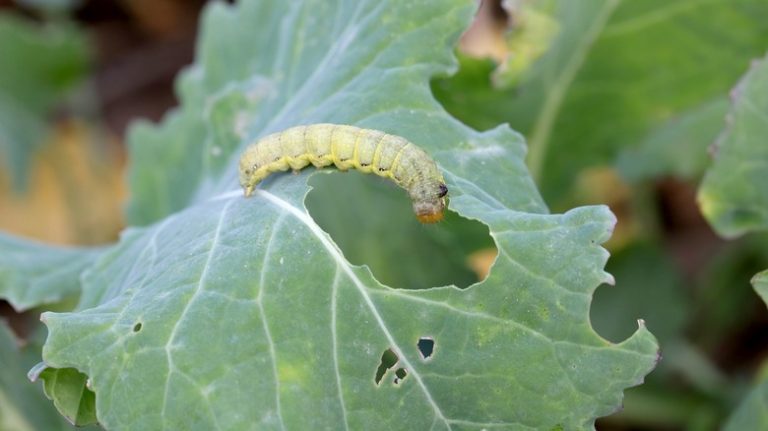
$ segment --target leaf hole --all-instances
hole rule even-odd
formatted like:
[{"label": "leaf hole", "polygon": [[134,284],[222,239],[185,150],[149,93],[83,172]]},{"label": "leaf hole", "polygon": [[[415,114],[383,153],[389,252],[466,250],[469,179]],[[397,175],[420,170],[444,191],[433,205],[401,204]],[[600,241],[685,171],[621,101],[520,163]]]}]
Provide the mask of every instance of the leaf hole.
[{"label": "leaf hole", "polygon": [[376,371],[374,381],[376,385],[379,385],[387,371],[395,366],[399,360],[398,356],[394,352],[392,349],[387,349],[382,354],[380,363]]},{"label": "leaf hole", "polygon": [[498,251],[486,225],[478,221],[465,218],[452,211],[446,211],[444,220],[437,224],[425,225],[418,222],[406,191],[396,186],[392,181],[373,175],[366,175],[356,171],[347,174],[313,175],[309,180],[312,189],[304,201],[311,216],[339,247],[348,261],[355,265],[367,265],[378,281],[388,286],[403,289],[425,289],[438,286],[454,285],[460,288],[466,288],[484,279],[498,255]]},{"label": "leaf hole", "polygon": [[141,322],[137,322],[133,327],[132,329],[134,333],[141,331],[143,326]]},{"label": "leaf hole", "polygon": [[426,360],[430,359],[433,354],[435,345],[435,341],[430,337],[422,337],[417,341],[417,346],[422,359]]},{"label": "leaf hole", "polygon": [[395,376],[393,382],[395,385],[399,385],[407,376],[407,370],[404,368],[398,368],[395,372]]}]

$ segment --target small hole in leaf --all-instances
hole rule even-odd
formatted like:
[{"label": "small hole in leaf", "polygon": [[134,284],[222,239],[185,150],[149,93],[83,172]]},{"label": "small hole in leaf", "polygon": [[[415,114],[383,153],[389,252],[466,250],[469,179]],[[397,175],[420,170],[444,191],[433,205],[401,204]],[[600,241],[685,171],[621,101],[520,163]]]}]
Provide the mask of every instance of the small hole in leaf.
[{"label": "small hole in leaf", "polygon": [[398,368],[395,372],[395,377],[393,381],[395,385],[399,384],[400,383],[406,378],[407,374],[407,373],[406,369],[402,368]]},{"label": "small hole in leaf", "polygon": [[428,337],[423,337],[418,340],[417,346],[421,355],[422,359],[426,360],[432,356],[434,349],[434,345],[435,343],[433,339]]},{"label": "small hole in leaf", "polygon": [[399,359],[395,353],[390,349],[386,349],[382,355],[380,363],[376,372],[374,381],[376,385],[379,385],[384,376],[389,369],[395,366]]},{"label": "small hole in leaf", "polygon": [[141,322],[137,322],[133,327],[133,332],[137,332],[141,331],[142,327],[143,326]]}]

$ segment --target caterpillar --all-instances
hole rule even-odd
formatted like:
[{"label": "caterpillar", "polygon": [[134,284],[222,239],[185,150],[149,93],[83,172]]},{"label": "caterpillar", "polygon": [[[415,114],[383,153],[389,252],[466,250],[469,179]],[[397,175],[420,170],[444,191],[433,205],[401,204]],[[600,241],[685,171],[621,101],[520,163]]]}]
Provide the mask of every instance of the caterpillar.
[{"label": "caterpillar", "polygon": [[435,223],[442,219],[446,204],[445,197],[449,191],[436,164],[425,151],[402,137],[375,130],[335,124],[314,124],[293,127],[281,132],[269,135],[248,146],[240,158],[239,177],[246,197],[251,195],[256,185],[271,173],[290,169],[299,170],[311,164],[318,168],[334,164],[341,172],[352,168],[365,173],[372,173],[392,180],[407,191],[412,202],[413,210],[421,223]]}]

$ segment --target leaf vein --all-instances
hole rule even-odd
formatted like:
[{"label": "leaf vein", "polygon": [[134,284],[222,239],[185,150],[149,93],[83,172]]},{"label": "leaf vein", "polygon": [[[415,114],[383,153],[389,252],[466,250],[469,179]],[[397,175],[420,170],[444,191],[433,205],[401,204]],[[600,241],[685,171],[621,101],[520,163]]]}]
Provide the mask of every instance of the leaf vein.
[{"label": "leaf vein", "polygon": [[258,307],[265,335],[267,340],[274,379],[275,389],[275,399],[277,414],[281,429],[285,430],[286,428],[283,418],[282,413],[280,397],[280,384],[277,366],[277,357],[274,342],[272,338],[262,300],[265,289],[265,276],[268,267],[267,263],[270,255],[272,246],[278,237],[277,233],[280,229],[285,216],[283,213],[275,222],[266,247],[262,264],[259,285],[259,291],[256,297],[256,303]]},{"label": "leaf vein", "polygon": [[228,208],[235,201],[233,200],[225,203],[221,211],[219,218],[202,272],[196,288],[173,327],[164,348],[166,353],[168,369],[168,374],[166,379],[161,412],[161,418],[165,427],[166,412],[170,390],[170,382],[172,371],[177,370],[173,362],[173,357],[171,347],[181,323],[184,319],[187,313],[198,294],[203,288],[207,281],[208,271],[211,266],[212,260],[215,250],[219,243],[220,236]]},{"label": "leaf vein", "polygon": [[339,272],[337,267],[332,287],[331,298],[331,324],[332,346],[334,370],[336,377],[336,383],[338,391],[338,395],[344,421],[344,429],[349,431],[349,426],[347,418],[347,412],[343,394],[343,389],[341,381],[341,377],[339,368],[338,347],[337,320],[337,301],[339,277]]}]

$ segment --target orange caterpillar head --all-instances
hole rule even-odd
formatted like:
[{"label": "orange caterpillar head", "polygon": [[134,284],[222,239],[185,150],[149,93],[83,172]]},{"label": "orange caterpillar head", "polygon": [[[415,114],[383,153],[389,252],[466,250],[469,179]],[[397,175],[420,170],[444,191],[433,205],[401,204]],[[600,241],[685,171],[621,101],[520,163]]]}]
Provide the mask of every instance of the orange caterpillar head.
[{"label": "orange caterpillar head", "polygon": [[431,224],[439,222],[444,218],[444,212],[440,212],[427,214],[417,214],[417,218],[421,223],[426,224]]},{"label": "orange caterpillar head", "polygon": [[427,224],[437,223],[443,219],[446,202],[445,197],[449,191],[444,183],[440,182],[433,187],[433,190],[426,191],[413,200],[413,207],[418,220],[422,223]]}]

